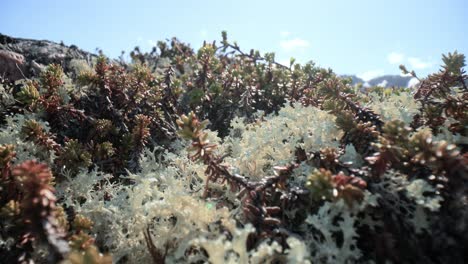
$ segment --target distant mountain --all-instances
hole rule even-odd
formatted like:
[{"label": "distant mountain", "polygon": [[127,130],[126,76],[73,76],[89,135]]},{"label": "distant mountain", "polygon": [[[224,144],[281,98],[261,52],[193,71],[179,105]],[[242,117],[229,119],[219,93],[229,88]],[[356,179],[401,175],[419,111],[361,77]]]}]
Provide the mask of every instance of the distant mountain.
[{"label": "distant mountain", "polygon": [[378,77],[372,79],[368,81],[367,82],[360,78],[355,75],[341,75],[341,77],[346,78],[351,78],[352,80],[352,84],[355,85],[361,83],[365,85],[366,86],[372,86],[393,87],[409,87],[409,85],[410,80],[414,77],[409,76],[391,75],[385,75]]},{"label": "distant mountain", "polygon": [[385,75],[369,80],[368,82],[370,86],[375,86],[380,85],[378,86],[393,87],[393,86],[400,87],[408,87],[409,82],[413,77],[409,76],[391,75]]}]

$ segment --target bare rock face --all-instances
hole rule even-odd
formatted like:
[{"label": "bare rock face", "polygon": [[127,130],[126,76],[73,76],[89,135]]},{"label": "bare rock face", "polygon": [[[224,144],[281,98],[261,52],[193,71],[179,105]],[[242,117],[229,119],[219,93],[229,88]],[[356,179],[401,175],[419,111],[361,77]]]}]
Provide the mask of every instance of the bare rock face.
[{"label": "bare rock face", "polygon": [[80,49],[73,45],[69,46],[45,40],[36,40],[17,38],[11,37],[0,33],[0,75],[14,81],[25,78],[36,77],[48,64],[55,63],[60,64],[66,72],[70,71],[70,61],[74,59],[84,60],[90,63],[93,58],[98,56]]},{"label": "bare rock face", "polygon": [[0,75],[1,75],[11,80],[15,80],[23,78],[24,73],[22,72],[26,71],[25,60],[24,56],[18,53],[4,50],[0,50]]}]

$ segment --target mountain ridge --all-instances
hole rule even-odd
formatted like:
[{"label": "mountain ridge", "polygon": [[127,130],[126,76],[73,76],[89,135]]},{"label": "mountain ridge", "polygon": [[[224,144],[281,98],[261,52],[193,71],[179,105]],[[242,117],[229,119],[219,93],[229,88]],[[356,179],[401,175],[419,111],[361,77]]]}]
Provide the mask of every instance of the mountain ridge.
[{"label": "mountain ridge", "polygon": [[351,78],[352,82],[351,84],[354,85],[362,84],[365,87],[377,86],[388,87],[410,87],[412,86],[410,82],[413,78],[412,76],[390,75],[384,75],[376,77],[373,78],[367,81],[364,80],[355,75],[340,75],[340,77],[347,78]]}]

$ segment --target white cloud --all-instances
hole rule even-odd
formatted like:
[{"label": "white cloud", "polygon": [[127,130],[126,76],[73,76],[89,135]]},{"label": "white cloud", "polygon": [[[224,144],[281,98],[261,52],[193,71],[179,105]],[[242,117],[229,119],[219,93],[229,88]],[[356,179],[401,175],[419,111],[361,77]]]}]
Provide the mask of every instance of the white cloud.
[{"label": "white cloud", "polygon": [[358,77],[364,80],[364,81],[368,81],[376,77],[384,75],[384,71],[380,69],[376,70],[371,70],[357,75],[357,77]]},{"label": "white cloud", "polygon": [[279,63],[285,66],[289,66],[290,64],[290,60],[288,59],[281,59],[277,61],[279,62],[277,63]]},{"label": "white cloud", "polygon": [[287,31],[281,31],[280,34],[282,38],[283,36],[283,38],[287,37],[291,35],[291,32]]},{"label": "white cloud", "polygon": [[424,69],[429,68],[434,64],[431,62],[427,61],[423,61],[422,59],[415,57],[412,57],[408,58],[408,61],[411,67],[411,68],[418,69]]},{"label": "white cloud", "polygon": [[157,42],[155,41],[150,39],[150,40],[147,41],[148,45],[151,47],[155,47],[157,44]]},{"label": "white cloud", "polygon": [[407,86],[411,88],[411,87],[415,87],[420,81],[416,78],[411,78],[413,79],[410,79]]},{"label": "white cloud", "polygon": [[382,87],[387,87],[388,81],[387,80],[383,80],[381,83],[377,84],[377,86]]},{"label": "white cloud", "polygon": [[143,41],[143,37],[139,36],[137,39],[137,43],[138,41],[139,43]]},{"label": "white cloud", "polygon": [[405,55],[397,52],[390,52],[392,53],[388,54],[387,59],[390,64],[401,64],[403,62]]},{"label": "white cloud", "polygon": [[309,47],[310,43],[306,40],[298,38],[293,38],[295,39],[283,40],[280,42],[280,46],[286,51],[291,51],[299,49],[303,49]]}]

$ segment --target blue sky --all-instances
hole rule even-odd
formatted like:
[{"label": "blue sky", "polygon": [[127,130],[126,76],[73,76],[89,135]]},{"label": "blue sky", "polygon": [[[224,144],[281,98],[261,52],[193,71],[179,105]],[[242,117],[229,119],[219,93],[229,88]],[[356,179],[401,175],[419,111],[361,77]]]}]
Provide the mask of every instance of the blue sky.
[{"label": "blue sky", "polygon": [[293,56],[300,62],[312,60],[322,67],[330,67],[340,74],[356,74],[367,79],[376,75],[400,73],[398,65],[402,63],[422,76],[439,69],[441,53],[457,50],[468,55],[468,0],[425,1],[397,0],[391,1],[371,0],[353,1],[321,0],[256,1],[252,0],[225,1],[197,0],[190,1],[96,0],[69,1],[65,0],[1,0],[0,32],[18,37],[63,41],[68,45],[74,44],[85,50],[94,51],[98,46],[110,57],[117,57],[122,50],[129,51],[137,45],[148,51],[156,41],[175,36],[197,49],[206,40],[220,40],[221,30],[227,30],[229,39],[237,41],[240,47],[246,50],[253,48],[265,52],[275,52],[277,60],[286,62]]}]

